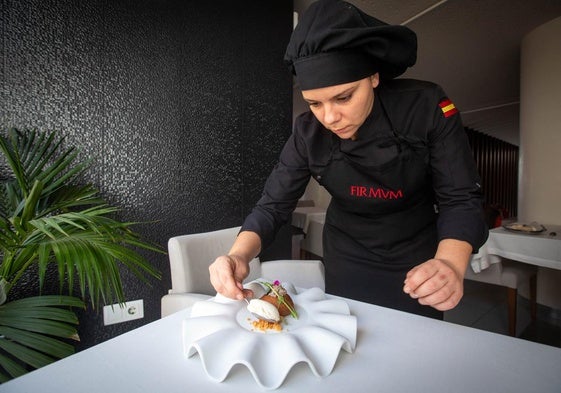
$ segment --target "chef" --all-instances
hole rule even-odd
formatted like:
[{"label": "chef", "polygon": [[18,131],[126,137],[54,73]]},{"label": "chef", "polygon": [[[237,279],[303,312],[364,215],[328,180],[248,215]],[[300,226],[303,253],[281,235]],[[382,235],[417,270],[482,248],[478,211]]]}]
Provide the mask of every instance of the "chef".
[{"label": "chef", "polygon": [[353,5],[340,0],[321,0],[312,4],[302,17],[293,33],[284,58],[295,76],[310,110],[296,118],[293,131],[265,185],[262,197],[245,221],[229,254],[216,259],[209,269],[211,282],[218,293],[241,300],[245,295],[241,282],[249,273],[248,263],[273,241],[277,230],[288,221],[311,176],[329,192],[332,198],[327,210],[323,236],[323,260],[326,271],[326,292],[387,307],[441,319],[444,312],[456,306],[463,295],[463,278],[470,257],[486,240],[488,233],[483,214],[480,182],[458,110],[442,88],[431,82],[396,78],[416,62],[416,34],[404,26],[392,26],[364,13]]}]

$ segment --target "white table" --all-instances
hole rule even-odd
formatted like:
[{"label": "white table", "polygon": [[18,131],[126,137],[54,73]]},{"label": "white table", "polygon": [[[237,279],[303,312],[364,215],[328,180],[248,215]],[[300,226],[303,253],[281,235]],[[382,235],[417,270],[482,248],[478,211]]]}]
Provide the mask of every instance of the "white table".
[{"label": "white table", "polygon": [[291,223],[294,227],[302,229],[304,233],[308,233],[308,228],[310,221],[313,217],[325,217],[326,211],[326,207],[316,206],[305,206],[301,207],[297,207],[292,214]]},{"label": "white table", "polygon": [[317,215],[309,218],[306,236],[302,240],[300,244],[301,249],[311,253],[320,257],[323,257],[323,230],[325,223],[325,215]]},{"label": "white table", "polygon": [[[529,234],[521,232],[513,232],[500,227],[490,230],[488,240],[478,253],[472,259],[472,266],[475,272],[486,268],[491,264],[500,260],[497,256],[538,266],[561,270],[561,225],[544,225],[547,230],[538,234]],[[550,235],[553,232],[557,234],[554,236]]]},{"label": "white table", "polygon": [[[347,300],[351,310],[358,320],[358,335],[356,351],[351,354],[342,351],[331,374],[324,378],[315,377],[306,364],[300,363],[293,368],[278,392],[349,392],[408,392],[460,393],[487,392],[500,393],[559,392],[561,388],[561,349],[375,306],[359,302]],[[100,344],[0,386],[1,393],[63,392],[128,393],[249,392],[263,392],[245,367],[237,365],[223,383],[211,382],[204,372],[198,355],[186,359],[183,353],[181,332],[182,321],[190,311],[184,310]]]},{"label": "white table", "polygon": [[[299,230],[298,235],[293,236],[292,253],[292,259],[299,259],[302,257],[301,250],[312,252],[314,252],[305,248],[310,241],[305,240],[311,236],[309,235],[316,236],[317,234],[310,233],[310,226],[314,220],[325,220],[326,208],[318,206],[300,206],[293,211],[292,216],[291,225]],[[320,245],[319,249],[321,249],[321,232],[320,235]],[[322,252],[316,255],[322,256]]]}]

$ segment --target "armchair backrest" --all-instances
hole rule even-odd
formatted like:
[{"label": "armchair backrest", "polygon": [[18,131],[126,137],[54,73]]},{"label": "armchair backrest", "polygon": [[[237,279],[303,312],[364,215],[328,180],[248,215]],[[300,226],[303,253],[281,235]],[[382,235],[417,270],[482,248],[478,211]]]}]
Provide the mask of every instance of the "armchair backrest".
[{"label": "armchair backrest", "polygon": [[[168,253],[170,264],[172,288],[170,293],[197,293],[211,295],[216,293],[210,282],[208,267],[217,257],[227,254],[234,242],[239,232],[240,227],[235,227],[215,231],[178,236],[170,238],[168,242]],[[252,271],[255,270],[255,274],[259,274],[259,261],[256,259],[251,262]]]}]

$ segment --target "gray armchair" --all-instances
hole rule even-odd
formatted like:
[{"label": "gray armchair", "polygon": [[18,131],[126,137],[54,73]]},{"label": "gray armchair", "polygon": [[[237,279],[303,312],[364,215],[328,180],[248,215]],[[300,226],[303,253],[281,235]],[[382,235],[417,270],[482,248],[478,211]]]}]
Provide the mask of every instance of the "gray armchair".
[{"label": "gray armchair", "polygon": [[[208,267],[218,256],[227,254],[233,243],[241,227],[234,227],[210,232],[185,235],[170,238],[168,242],[168,252],[170,263],[172,288],[161,300],[161,313],[162,317],[190,306],[198,301],[210,298],[217,294],[210,282]],[[318,287],[323,290],[325,289],[324,268],[322,262],[318,260],[280,260],[261,262],[256,258],[249,263],[251,270],[247,282],[254,280],[261,277],[267,279],[293,283],[294,287],[307,288]]]}]

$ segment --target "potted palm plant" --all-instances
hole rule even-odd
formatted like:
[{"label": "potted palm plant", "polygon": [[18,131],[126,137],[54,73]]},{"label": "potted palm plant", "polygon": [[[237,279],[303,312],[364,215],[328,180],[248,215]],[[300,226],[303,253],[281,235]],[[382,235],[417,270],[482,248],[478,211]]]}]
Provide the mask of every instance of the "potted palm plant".
[{"label": "potted palm plant", "polygon": [[[78,160],[78,149],[64,147],[64,139],[54,132],[44,133],[31,130],[22,131],[11,129],[0,134],[0,150],[6,160],[0,178],[0,383],[74,353],[72,341],[78,339],[76,326],[78,322],[74,307],[84,308],[86,299],[95,307],[101,304],[124,303],[125,299],[119,268],[123,266],[145,281],[151,276],[159,278],[159,273],[137,250],[164,251],[159,247],[144,241],[130,227],[136,223],[122,222],[112,217],[117,209],[107,204],[91,184],[79,184],[90,162]],[[43,288],[53,271],[60,288],[59,294],[34,296],[19,298],[11,293],[21,279],[31,271],[38,276],[38,288]]]}]

